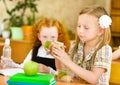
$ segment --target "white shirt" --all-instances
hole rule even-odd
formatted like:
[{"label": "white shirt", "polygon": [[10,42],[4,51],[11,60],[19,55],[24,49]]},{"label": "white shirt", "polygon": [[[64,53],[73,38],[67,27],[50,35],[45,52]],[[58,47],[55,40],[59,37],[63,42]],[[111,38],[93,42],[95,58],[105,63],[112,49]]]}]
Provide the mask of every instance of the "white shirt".
[{"label": "white shirt", "polygon": [[[23,68],[24,64],[28,61],[31,60],[32,56],[32,50],[30,50],[30,51],[23,62],[24,63],[18,64],[14,62],[10,65],[13,67],[18,67]],[[54,59],[54,57],[50,55],[46,54],[46,51],[42,45],[38,50],[37,56],[40,57],[38,56],[46,58],[50,58]]]}]

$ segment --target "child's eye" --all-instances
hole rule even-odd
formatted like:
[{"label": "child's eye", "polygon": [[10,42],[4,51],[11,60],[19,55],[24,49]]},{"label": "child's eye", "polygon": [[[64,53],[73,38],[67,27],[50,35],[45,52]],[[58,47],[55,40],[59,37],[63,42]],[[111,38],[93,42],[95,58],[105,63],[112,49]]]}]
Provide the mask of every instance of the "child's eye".
[{"label": "child's eye", "polygon": [[85,27],[85,29],[90,29],[87,27]]},{"label": "child's eye", "polygon": [[84,26],[84,27],[86,30],[90,28],[88,26]]},{"label": "child's eye", "polygon": [[56,37],[54,36],[50,37],[53,39]]},{"label": "child's eye", "polygon": [[80,28],[82,26],[80,25],[76,26]]},{"label": "child's eye", "polygon": [[47,38],[47,36],[42,36],[45,38]]}]

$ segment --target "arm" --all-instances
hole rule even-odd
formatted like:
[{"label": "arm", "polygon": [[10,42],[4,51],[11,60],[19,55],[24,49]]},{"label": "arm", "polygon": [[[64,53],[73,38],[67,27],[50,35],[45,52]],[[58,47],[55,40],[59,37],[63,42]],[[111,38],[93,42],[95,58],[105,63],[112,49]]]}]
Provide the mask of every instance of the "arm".
[{"label": "arm", "polygon": [[114,51],[112,56],[112,60],[115,60],[120,58],[120,49],[119,49],[115,51]]},{"label": "arm", "polygon": [[[74,73],[77,75],[81,78],[85,80],[90,83],[97,83],[97,81],[102,74],[105,70],[106,69],[96,68],[95,68],[91,71],[87,71],[89,70],[84,69],[71,61],[71,60],[67,58],[69,57],[65,52],[64,59],[62,56],[64,55],[58,56],[57,56],[53,54],[56,58],[57,58],[67,67]],[[65,59],[66,57],[67,59],[68,60]],[[63,52],[62,53],[63,55]]]},{"label": "arm", "polygon": [[[20,64],[16,63],[10,58],[11,59],[1,57],[1,66],[3,67],[14,67],[23,68],[24,63],[29,60],[31,59],[31,50],[25,59],[24,62]],[[4,65],[5,65],[6,66],[4,66]]]},{"label": "arm", "polygon": [[105,69],[101,68],[93,68],[91,71],[89,70],[84,69],[76,64],[72,62],[71,62],[67,64],[68,68],[77,75],[84,80],[92,84],[94,84],[98,83],[98,79],[99,79],[103,72],[105,72]]},{"label": "arm", "polygon": [[31,60],[32,54],[32,50],[30,50],[30,51],[24,60],[23,63],[19,64],[18,64],[13,61],[11,65],[13,67],[23,68],[24,64],[28,61]]},{"label": "arm", "polygon": [[52,53],[54,57],[61,61],[66,67],[70,69],[70,70],[81,78],[85,80],[90,83],[94,84],[98,82],[98,80],[103,73],[104,72],[107,70],[104,68],[95,67],[91,70],[87,70],[83,68],[71,61],[68,55],[66,55],[68,54],[64,52],[64,50],[57,48],[53,48],[53,53]]}]

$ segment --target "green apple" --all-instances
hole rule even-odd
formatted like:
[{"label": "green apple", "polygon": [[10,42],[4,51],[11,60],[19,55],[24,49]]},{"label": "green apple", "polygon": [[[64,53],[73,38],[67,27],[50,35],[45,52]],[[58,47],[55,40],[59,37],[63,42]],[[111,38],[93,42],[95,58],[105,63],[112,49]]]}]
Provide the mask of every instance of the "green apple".
[{"label": "green apple", "polygon": [[27,75],[31,76],[37,74],[39,70],[39,64],[37,62],[31,61],[29,61],[24,64],[24,68],[22,69],[24,69],[24,73]]}]

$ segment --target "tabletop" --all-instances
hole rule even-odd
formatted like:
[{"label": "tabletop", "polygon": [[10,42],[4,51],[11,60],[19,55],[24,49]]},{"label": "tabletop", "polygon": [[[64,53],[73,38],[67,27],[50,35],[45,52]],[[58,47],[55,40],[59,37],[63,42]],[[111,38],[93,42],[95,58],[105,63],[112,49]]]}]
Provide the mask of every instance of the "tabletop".
[{"label": "tabletop", "polygon": [[[111,75],[110,82],[112,83],[116,83],[120,84],[120,81],[119,83],[120,79],[119,77],[120,75],[120,68],[117,67],[120,67],[120,59],[112,62]],[[84,82],[79,80],[75,80],[72,82],[64,82],[57,80],[56,85],[90,85],[85,83]],[[0,76],[0,85],[7,85],[6,81],[10,78],[9,77],[1,75]]]}]

